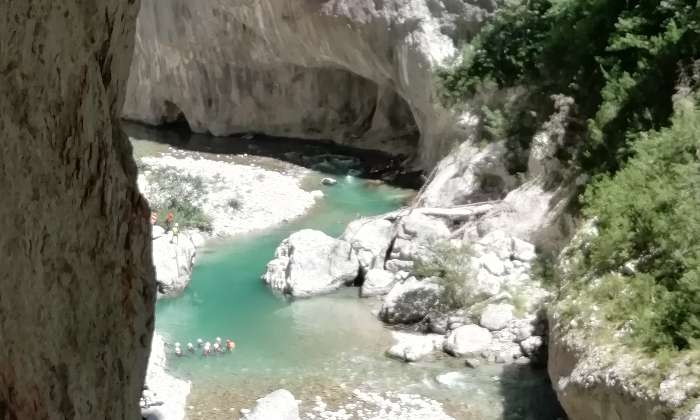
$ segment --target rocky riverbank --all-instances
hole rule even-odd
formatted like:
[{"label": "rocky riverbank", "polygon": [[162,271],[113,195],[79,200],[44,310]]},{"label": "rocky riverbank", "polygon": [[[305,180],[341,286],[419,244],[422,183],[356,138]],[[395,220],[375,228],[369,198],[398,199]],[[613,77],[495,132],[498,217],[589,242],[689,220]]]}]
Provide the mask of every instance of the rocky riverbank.
[{"label": "rocky riverbank", "polygon": [[175,152],[157,157],[143,157],[140,162],[145,166],[139,179],[139,187],[148,200],[154,202],[163,201],[164,185],[169,180],[161,178],[170,174],[163,171],[171,170],[196,181],[201,194],[193,205],[197,206],[211,221],[211,236],[224,237],[270,227],[304,214],[314,205],[317,196],[301,189],[301,181],[308,172],[289,164],[285,170],[279,172],[252,165],[237,164],[186,152]]},{"label": "rocky riverbank", "polygon": [[142,410],[142,416],[147,420],[176,420],[184,418],[186,401],[192,385],[187,381],[176,378],[167,373],[166,344],[160,335],[155,331],[152,341],[144,389],[140,403]]},{"label": "rocky riverbank", "polygon": [[[164,206],[168,204],[192,206],[207,219],[207,229],[202,231],[199,225],[187,226],[187,221],[173,220],[184,224],[176,237],[159,226],[153,227],[153,256],[160,296],[175,296],[187,287],[197,251],[208,239],[222,238],[270,227],[303,215],[322,197],[322,192],[306,192],[301,186],[302,181],[309,171],[286,163],[282,169],[270,170],[252,163],[248,165],[229,161],[219,155],[187,152],[169,148],[167,152],[154,156],[146,156],[139,159],[140,173],[139,186],[143,194],[152,204]],[[159,222],[163,221],[165,214],[159,214]],[[282,207],[277,203],[286,203]],[[181,195],[188,195],[184,200]]]},{"label": "rocky riverbank", "polygon": [[288,390],[280,389],[258,400],[253,410],[243,409],[241,420],[322,420],[344,420],[357,419],[390,420],[400,419],[405,420],[456,420],[444,412],[440,403],[414,394],[398,393],[379,394],[355,389],[351,391],[346,403],[336,409],[329,408],[322,398],[318,397],[313,401],[312,407],[300,416],[300,404]]}]

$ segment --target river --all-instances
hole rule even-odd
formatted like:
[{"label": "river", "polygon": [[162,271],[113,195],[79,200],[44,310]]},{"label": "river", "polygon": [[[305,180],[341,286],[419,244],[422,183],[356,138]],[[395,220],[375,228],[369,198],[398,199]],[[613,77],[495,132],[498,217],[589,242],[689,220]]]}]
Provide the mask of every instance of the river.
[{"label": "river", "polygon": [[[457,419],[555,419],[559,414],[545,371],[524,367],[492,365],[468,370],[460,360],[442,355],[431,361],[407,364],[385,357],[384,352],[392,343],[391,334],[375,317],[380,300],[358,298],[358,288],[349,288],[334,294],[310,299],[289,301],[271,293],[259,279],[278,244],[292,232],[305,228],[317,229],[337,237],[349,222],[360,217],[380,214],[402,207],[414,192],[353,177],[339,177],[337,186],[323,187],[325,198],[303,217],[273,228],[211,243],[199,251],[190,287],[178,298],[160,300],[157,305],[156,328],[167,342],[195,342],[198,337],[211,342],[217,337],[234,339],[236,346],[234,353],[203,357],[198,353],[177,358],[169,351],[169,370],[176,376],[192,381],[193,387],[188,402],[187,416],[191,419],[236,419],[240,409],[253,406],[256,399],[276,389],[287,388],[302,402],[303,418],[318,418],[319,406],[336,414],[327,418],[356,418],[371,417],[373,412],[357,393],[367,393],[394,401],[400,400],[400,394],[410,394],[441,405],[445,412]],[[310,190],[319,189],[321,173],[313,172],[304,180]],[[140,155],[153,153],[165,146],[146,148],[140,145]],[[235,156],[237,164],[255,158]],[[432,419],[428,413],[422,418],[419,410],[414,410],[418,418]]]}]

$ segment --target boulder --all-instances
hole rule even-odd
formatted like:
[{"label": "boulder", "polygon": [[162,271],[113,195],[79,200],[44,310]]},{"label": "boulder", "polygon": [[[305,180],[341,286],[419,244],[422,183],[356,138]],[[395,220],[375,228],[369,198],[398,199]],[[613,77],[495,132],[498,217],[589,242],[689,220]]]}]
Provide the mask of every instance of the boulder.
[{"label": "boulder", "polygon": [[385,269],[393,273],[405,272],[409,272],[413,270],[414,265],[413,261],[395,259],[386,260]]},{"label": "boulder", "polygon": [[529,262],[533,261],[537,257],[535,247],[534,245],[530,243],[520,239],[514,237],[512,240],[512,248],[511,246],[512,257],[516,260],[524,262]]},{"label": "boulder", "polygon": [[[421,199],[424,206],[447,207],[456,205],[500,199],[506,192],[517,184],[517,179],[510,174],[506,165],[507,160],[504,156],[508,153],[504,142],[491,143],[483,147],[475,141],[465,141],[438,164],[436,173],[432,181],[426,187]],[[474,126],[479,126],[479,118],[474,115],[468,115],[469,125]]]},{"label": "boulder", "polygon": [[361,297],[368,297],[385,295],[391,290],[395,282],[395,275],[385,270],[377,269],[370,269],[365,275],[364,283],[362,285],[360,293]]},{"label": "boulder", "polygon": [[254,408],[243,416],[240,420],[300,420],[299,411],[299,404],[291,393],[284,389],[279,389],[262,398],[258,399]]},{"label": "boulder", "polygon": [[544,341],[542,337],[538,336],[532,336],[519,343],[523,353],[529,357],[532,357],[533,355],[537,356],[544,345]]},{"label": "boulder", "polygon": [[306,297],[330,292],[336,290],[344,285],[350,284],[359,276],[359,262],[349,243],[342,240],[335,239],[319,231],[307,229],[293,234],[282,242],[276,251],[275,258],[267,265],[267,269],[262,277],[266,284],[276,291],[296,297]]},{"label": "boulder", "polygon": [[[173,296],[178,294],[184,290],[190,282],[192,270],[195,261],[196,253],[196,246],[192,239],[190,232],[181,232],[176,238],[172,238],[171,234],[162,233],[152,241],[153,262],[156,270],[156,279],[158,286],[159,295]],[[154,227],[154,234],[159,233]]]},{"label": "boulder", "polygon": [[436,382],[450,389],[462,389],[466,388],[469,377],[465,373],[453,371],[454,372],[449,372],[439,375],[435,378]]},{"label": "boulder", "polygon": [[392,248],[391,259],[406,260],[413,261],[430,257],[435,244],[448,240],[451,232],[443,220],[425,215],[417,212],[413,212],[403,217],[399,223],[398,235]]},{"label": "boulder", "polygon": [[510,328],[511,332],[515,335],[515,342],[521,342],[530,337],[534,335],[536,330],[536,320],[532,319],[520,319],[515,321],[514,321]]},{"label": "boulder", "polygon": [[362,219],[356,220],[350,223],[343,234],[340,239],[349,242],[357,254],[359,261],[364,271],[376,268],[383,268],[385,263],[386,255],[394,234],[393,223],[383,218],[374,218],[372,219]]},{"label": "boulder", "polygon": [[481,362],[479,359],[475,358],[467,358],[465,361],[465,366],[474,369],[478,368],[481,364]]},{"label": "boulder", "polygon": [[482,267],[486,269],[489,273],[495,276],[503,276],[506,272],[506,268],[503,260],[502,260],[496,255],[492,253],[488,253],[481,256],[478,261]]},{"label": "boulder", "polygon": [[433,311],[426,315],[424,320],[425,324],[425,330],[437,334],[441,334],[443,335],[447,333],[450,322],[449,317],[441,311]]},{"label": "boulder", "polygon": [[152,239],[160,238],[160,237],[165,235],[165,231],[162,227],[157,225],[153,225],[152,228]]},{"label": "boulder", "polygon": [[450,332],[444,344],[444,351],[455,356],[472,356],[488,349],[492,342],[492,337],[490,332],[486,329],[476,325],[470,324],[458,328]]},{"label": "boulder", "polygon": [[429,355],[435,351],[442,349],[445,338],[441,335],[435,334],[422,335],[399,332],[392,332],[393,337],[397,342],[387,352],[387,356],[407,362],[415,362]]},{"label": "boulder", "polygon": [[497,296],[501,291],[503,283],[503,279],[490,273],[487,269],[483,269],[478,271],[475,277],[475,280],[472,291],[472,295],[478,298],[488,299]]},{"label": "boulder", "polygon": [[515,362],[519,358],[523,356],[520,346],[516,343],[511,342],[509,343],[499,343],[493,350],[495,355],[495,359],[496,363],[503,364],[510,364]]},{"label": "boulder", "polygon": [[509,304],[488,304],[482,313],[480,319],[480,325],[492,331],[503,330],[513,318],[513,306]]},{"label": "boulder", "polygon": [[379,314],[381,320],[390,324],[405,323],[414,323],[420,321],[438,304],[442,291],[442,287],[437,283],[437,279],[431,278],[421,280],[411,277],[402,283],[396,284],[386,296]]}]

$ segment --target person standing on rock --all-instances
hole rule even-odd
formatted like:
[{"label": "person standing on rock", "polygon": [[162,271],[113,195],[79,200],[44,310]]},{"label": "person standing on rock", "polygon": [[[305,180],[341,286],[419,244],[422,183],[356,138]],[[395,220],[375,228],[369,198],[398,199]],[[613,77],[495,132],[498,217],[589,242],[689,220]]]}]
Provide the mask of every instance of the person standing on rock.
[{"label": "person standing on rock", "polygon": [[179,224],[177,223],[176,222],[172,228],[172,231],[171,244],[176,242],[178,240],[179,228]]},{"label": "person standing on rock", "polygon": [[170,231],[173,225],[174,216],[172,212],[168,212],[165,219],[165,229],[166,233]]}]

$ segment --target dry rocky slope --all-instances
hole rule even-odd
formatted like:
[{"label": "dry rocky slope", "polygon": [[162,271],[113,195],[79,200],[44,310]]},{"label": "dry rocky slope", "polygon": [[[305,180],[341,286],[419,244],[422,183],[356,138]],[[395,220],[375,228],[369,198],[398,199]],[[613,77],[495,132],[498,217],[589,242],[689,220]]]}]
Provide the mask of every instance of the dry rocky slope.
[{"label": "dry rocky slope", "polygon": [[155,287],[151,256],[147,206],[136,186],[137,175],[128,141],[120,130],[119,121],[131,56],[138,2],[97,0],[92,2],[32,0],[0,3],[0,216],[0,279],[3,288],[0,297],[0,419],[133,419],[139,416],[138,401],[143,383],[152,334]]},{"label": "dry rocky slope", "polygon": [[[417,164],[427,168],[436,162],[450,146],[444,143],[452,126],[450,113],[443,109],[435,95],[433,70],[456,53],[454,38],[466,37],[475,32],[494,7],[493,0],[384,0],[263,0],[259,1],[183,0],[144,0],[139,18],[135,52],[123,114],[126,118],[156,124],[174,120],[182,113],[194,131],[219,135],[251,131],[281,136],[322,139],[392,152],[406,150],[419,154]],[[420,132],[418,151],[410,139],[403,148],[399,139],[413,138]]]}]

